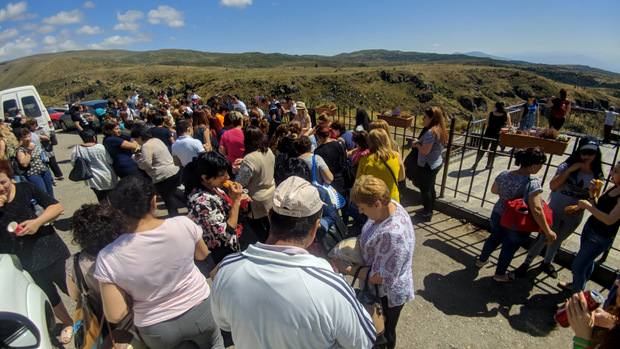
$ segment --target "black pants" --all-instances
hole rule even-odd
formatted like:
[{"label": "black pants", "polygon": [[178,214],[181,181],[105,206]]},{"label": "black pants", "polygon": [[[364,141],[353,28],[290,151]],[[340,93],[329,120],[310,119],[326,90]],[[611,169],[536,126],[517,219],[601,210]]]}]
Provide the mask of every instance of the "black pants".
[{"label": "black pants", "polygon": [[422,203],[424,208],[423,213],[428,214],[433,212],[433,208],[436,196],[435,185],[436,177],[439,170],[441,166],[439,166],[435,169],[433,171],[427,163],[424,167],[418,166],[418,179],[417,181],[421,194]]},{"label": "black pants", "polygon": [[48,165],[53,174],[55,178],[63,177],[63,174],[59,166],[55,157],[56,156],[51,156],[47,158],[49,159]]},{"label": "black pants", "polygon": [[113,190],[100,190],[93,188],[91,188],[95,194],[97,198],[99,203],[102,204],[108,203],[108,197],[109,193]]},{"label": "black pants", "polygon": [[565,118],[560,118],[550,117],[549,120],[549,126],[554,128],[559,131],[563,125],[565,121]]},{"label": "black pants", "polygon": [[65,259],[60,259],[53,264],[43,269],[35,271],[28,271],[37,285],[42,289],[49,299],[52,307],[54,307],[61,303],[61,298],[56,288],[56,284],[64,294],[68,294],[66,280],[65,263]]},{"label": "black pants", "polygon": [[154,184],[155,189],[158,194],[161,195],[169,215],[171,217],[178,215],[178,208],[184,207],[183,194],[177,187],[179,185],[180,175],[180,171],[174,175],[160,182]]},{"label": "black pants", "polygon": [[388,300],[387,296],[381,297],[381,303],[385,317],[385,329],[384,336],[387,342],[387,348],[392,349],[396,347],[396,329],[399,317],[404,304],[399,306],[393,307],[388,307]]},{"label": "black pants", "polygon": [[[484,151],[482,150],[486,150],[488,149],[491,151],[488,156],[487,165],[487,167],[491,167],[493,163],[495,155],[496,150],[498,145],[498,141],[497,139],[493,140],[489,139],[483,139],[482,141],[482,145],[480,149],[477,153],[476,159],[474,165],[474,169],[478,164],[484,155]],[[486,134],[484,137],[488,137]]]}]

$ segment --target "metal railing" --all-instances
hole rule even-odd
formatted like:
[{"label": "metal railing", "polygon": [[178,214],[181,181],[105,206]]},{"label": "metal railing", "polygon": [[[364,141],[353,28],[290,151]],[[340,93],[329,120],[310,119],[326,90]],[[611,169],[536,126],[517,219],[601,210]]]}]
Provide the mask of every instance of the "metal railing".
[{"label": "metal railing", "polygon": [[[451,120],[448,130],[449,134],[449,140],[445,153],[442,175],[439,184],[439,198],[450,196],[456,199],[461,199],[466,202],[479,201],[481,207],[492,205],[496,202],[496,198],[489,199],[488,191],[500,168],[498,159],[508,159],[506,169],[511,167],[514,153],[499,151],[496,146],[489,149],[481,149],[482,141],[486,139],[492,142],[496,139],[483,137],[485,129],[485,118],[469,121],[463,130],[457,130],[455,118]],[[573,107],[571,112],[567,117],[561,132],[574,137],[573,146],[568,148],[563,156],[567,156],[576,150],[580,138],[586,135],[593,135],[600,139],[604,136],[602,126],[606,113],[590,109]],[[495,160],[491,162],[492,167],[484,177],[483,184],[484,190],[474,189],[474,177],[480,178],[466,161],[470,156],[474,156],[479,152],[493,156]],[[415,115],[411,128],[391,127],[393,138],[400,144],[404,146],[407,142],[407,138],[416,136],[422,128],[421,116]],[[338,108],[338,114],[332,118],[344,121],[348,129],[353,129],[355,125],[356,108]],[[554,160],[557,155],[548,154],[548,159],[542,171],[543,177],[541,183],[543,187],[553,176],[558,166]],[[615,142],[612,158],[608,156],[603,158],[603,167],[604,173],[609,173],[614,164],[619,160],[620,149]],[[518,127],[522,114],[521,104],[506,108],[511,116],[511,123]],[[542,104],[541,109],[539,127],[548,127],[549,108]],[[597,263],[604,264],[610,251],[608,249]],[[377,111],[367,111],[371,121],[376,120]],[[453,182],[448,180],[449,175],[456,178]],[[612,246],[611,250],[620,252],[617,248]],[[609,175],[604,188],[609,185]],[[614,129],[619,126],[617,119]],[[581,231],[577,231],[575,235],[580,235]],[[457,171],[451,175],[451,171]]]}]

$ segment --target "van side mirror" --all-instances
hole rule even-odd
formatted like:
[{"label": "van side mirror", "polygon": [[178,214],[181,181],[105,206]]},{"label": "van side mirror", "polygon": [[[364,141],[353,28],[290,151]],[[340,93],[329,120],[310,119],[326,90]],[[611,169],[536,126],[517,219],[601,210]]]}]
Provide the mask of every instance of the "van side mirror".
[{"label": "van side mirror", "polygon": [[41,336],[40,332],[34,323],[29,319],[23,315],[10,312],[0,312],[0,347],[11,349],[34,349],[39,347],[41,342]]}]

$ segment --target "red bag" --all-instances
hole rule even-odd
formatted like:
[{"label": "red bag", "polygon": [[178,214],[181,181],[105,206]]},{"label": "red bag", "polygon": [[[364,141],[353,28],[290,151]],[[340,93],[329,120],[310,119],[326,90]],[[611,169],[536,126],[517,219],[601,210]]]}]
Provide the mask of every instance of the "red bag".
[{"label": "red bag", "polygon": [[[500,222],[502,226],[513,231],[530,232],[542,232],[542,230],[538,224],[534,219],[526,203],[524,203],[522,198],[516,198],[508,201],[504,206]],[[553,221],[552,216],[553,213],[551,209],[545,201],[541,200],[542,201],[544,216],[549,226],[551,226]]]}]

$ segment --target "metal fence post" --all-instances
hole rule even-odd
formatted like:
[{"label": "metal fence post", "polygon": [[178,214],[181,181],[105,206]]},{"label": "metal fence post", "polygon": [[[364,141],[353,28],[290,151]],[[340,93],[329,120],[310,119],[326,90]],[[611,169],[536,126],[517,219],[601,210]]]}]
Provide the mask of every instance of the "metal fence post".
[{"label": "metal fence post", "polygon": [[453,135],[454,137],[456,119],[454,118],[451,120],[449,137],[447,145],[445,161],[444,162],[444,170],[442,178],[440,193],[439,198],[443,198],[445,190],[450,160],[450,156],[452,149]]}]

